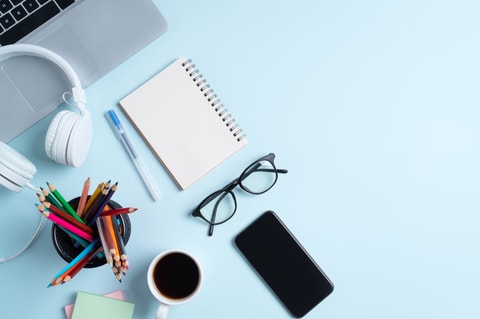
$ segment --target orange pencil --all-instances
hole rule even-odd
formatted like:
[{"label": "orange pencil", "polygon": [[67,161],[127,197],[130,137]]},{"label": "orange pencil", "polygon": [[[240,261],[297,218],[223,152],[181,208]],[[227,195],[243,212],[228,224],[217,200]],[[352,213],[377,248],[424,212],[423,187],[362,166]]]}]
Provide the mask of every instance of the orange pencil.
[{"label": "orange pencil", "polygon": [[118,244],[116,239],[115,236],[115,230],[114,232],[112,217],[108,216],[109,217],[101,217],[101,219],[105,221],[106,229],[106,230],[109,234],[108,237],[110,237],[112,241],[112,243],[110,253],[113,258],[113,262],[112,271],[113,271],[116,278],[121,282],[121,264]]},{"label": "orange pencil", "polygon": [[116,238],[112,217],[109,216],[104,218],[107,229],[112,240],[111,254],[112,254],[114,260],[114,264],[118,262],[119,262],[120,258],[119,251],[118,243]]}]

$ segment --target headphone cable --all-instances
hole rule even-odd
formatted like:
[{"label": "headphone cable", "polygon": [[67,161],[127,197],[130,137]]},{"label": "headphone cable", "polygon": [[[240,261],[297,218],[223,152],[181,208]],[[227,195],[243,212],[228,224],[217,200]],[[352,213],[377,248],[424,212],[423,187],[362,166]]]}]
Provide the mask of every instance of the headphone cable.
[{"label": "headphone cable", "polygon": [[11,256],[7,257],[0,258],[0,263],[4,263],[4,262],[8,261],[17,257],[21,254],[27,250],[37,237],[43,227],[45,219],[42,215],[39,223],[31,238],[25,246],[18,252]]},{"label": "headphone cable", "polygon": [[[19,256],[21,254],[26,251],[35,240],[38,236],[43,227],[45,219],[42,215],[40,221],[38,224],[31,238],[23,248],[18,252],[10,256],[6,257],[0,258],[0,263],[4,263]],[[40,189],[29,183],[27,183],[24,185],[31,189],[37,191],[41,191]]]}]

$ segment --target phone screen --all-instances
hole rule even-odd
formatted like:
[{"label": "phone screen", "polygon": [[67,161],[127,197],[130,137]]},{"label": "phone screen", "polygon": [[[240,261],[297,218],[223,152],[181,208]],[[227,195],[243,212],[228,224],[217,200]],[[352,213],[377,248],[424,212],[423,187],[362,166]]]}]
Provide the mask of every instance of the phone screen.
[{"label": "phone screen", "polygon": [[292,315],[298,318],[305,315],[333,291],[333,284],[273,211],[267,211],[236,236],[234,241],[236,246]]}]

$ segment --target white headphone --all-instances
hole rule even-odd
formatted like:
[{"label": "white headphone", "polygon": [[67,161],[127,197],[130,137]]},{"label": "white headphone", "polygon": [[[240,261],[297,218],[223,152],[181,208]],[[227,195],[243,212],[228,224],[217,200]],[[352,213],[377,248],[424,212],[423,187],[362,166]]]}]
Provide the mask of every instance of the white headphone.
[{"label": "white headphone", "polygon": [[[80,166],[86,158],[91,144],[93,132],[91,115],[86,108],[86,97],[79,78],[76,72],[64,59],[54,52],[38,46],[26,44],[14,44],[0,47],[0,62],[18,56],[31,56],[43,58],[56,64],[67,76],[73,87],[72,94],[74,105],[80,113],[64,110],[55,115],[47,131],[45,141],[45,151],[48,157],[61,164],[76,167]],[[28,159],[5,143],[0,142],[0,184],[13,191],[20,192],[25,186],[37,190],[30,182],[36,172],[36,167]],[[37,237],[44,223],[44,218],[42,217],[29,242],[18,252],[11,256],[0,258],[0,263],[13,259],[25,251]]]},{"label": "white headphone", "polygon": [[[92,141],[92,122],[90,114],[86,107],[86,97],[79,78],[77,74],[67,61],[57,54],[40,46],[25,44],[14,44],[0,47],[0,62],[18,56],[31,56],[43,58],[56,64],[67,76],[73,87],[72,94],[74,105],[80,113],[64,110],[56,114],[49,126],[45,139],[45,151],[48,157],[58,163],[75,167],[80,166],[86,158]],[[30,186],[29,182],[36,172],[36,168],[29,160],[5,143],[0,142],[0,184],[11,190],[18,192],[22,190],[24,186]]]}]

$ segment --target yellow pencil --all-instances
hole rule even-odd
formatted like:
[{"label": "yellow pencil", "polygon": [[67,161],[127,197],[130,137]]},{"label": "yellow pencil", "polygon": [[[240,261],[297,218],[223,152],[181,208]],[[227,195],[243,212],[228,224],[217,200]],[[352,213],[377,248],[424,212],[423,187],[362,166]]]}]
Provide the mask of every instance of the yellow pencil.
[{"label": "yellow pencil", "polygon": [[91,207],[101,193],[103,189],[105,183],[103,182],[101,182],[97,187],[94,192],[88,199],[83,210],[82,216],[88,211],[89,211]]}]

